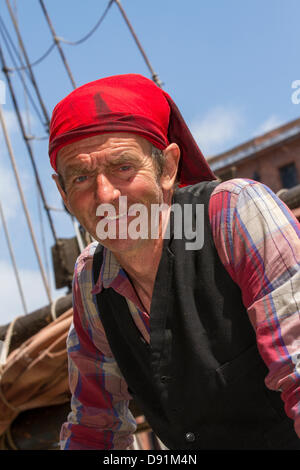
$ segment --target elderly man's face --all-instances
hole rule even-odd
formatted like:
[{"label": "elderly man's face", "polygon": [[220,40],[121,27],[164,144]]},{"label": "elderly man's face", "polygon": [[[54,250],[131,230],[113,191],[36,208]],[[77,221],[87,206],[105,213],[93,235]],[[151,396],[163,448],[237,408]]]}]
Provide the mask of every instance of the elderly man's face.
[{"label": "elderly man's face", "polygon": [[[150,143],[141,137],[131,134],[119,133],[121,134],[108,134],[91,137],[70,144],[64,147],[59,151],[57,159],[57,169],[64,182],[64,190],[59,186],[58,177],[54,177],[66,205],[70,211],[92,236],[111,249],[121,251],[128,248],[133,241],[136,245],[137,240],[130,240],[130,236],[123,240],[118,239],[119,224],[126,216],[128,225],[133,217],[119,213],[119,202],[120,196],[126,196],[128,209],[132,204],[141,203],[148,209],[150,218],[151,204],[162,204],[165,194],[171,190],[170,176],[163,176],[158,180],[156,170],[151,155],[152,148]],[[104,204],[109,204],[115,209],[116,217],[113,221],[117,226],[117,239],[112,240],[108,238],[104,241],[97,236],[97,223],[104,218],[96,215],[97,208]],[[176,162],[175,157],[173,166],[177,166],[179,155]]]}]

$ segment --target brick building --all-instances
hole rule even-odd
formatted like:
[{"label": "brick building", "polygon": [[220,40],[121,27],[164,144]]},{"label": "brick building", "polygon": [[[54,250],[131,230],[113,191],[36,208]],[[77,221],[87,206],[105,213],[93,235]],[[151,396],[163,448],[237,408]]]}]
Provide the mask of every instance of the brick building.
[{"label": "brick building", "polygon": [[[282,189],[288,190],[294,194],[298,184],[300,192],[300,119],[297,119],[231,149],[208,159],[209,165],[217,176],[222,180],[226,180],[238,177],[249,178],[259,181],[267,185],[276,193],[283,194]],[[300,217],[300,202],[297,207],[293,207],[293,211],[298,218]]]}]

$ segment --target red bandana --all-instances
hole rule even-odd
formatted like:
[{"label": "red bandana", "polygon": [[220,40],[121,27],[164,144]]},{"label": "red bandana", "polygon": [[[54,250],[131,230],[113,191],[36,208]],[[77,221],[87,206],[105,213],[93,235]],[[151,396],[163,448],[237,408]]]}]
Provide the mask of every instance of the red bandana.
[{"label": "red bandana", "polygon": [[86,137],[112,132],[126,132],[140,135],[162,150],[175,141],[180,148],[181,154],[178,173],[180,184],[184,185],[193,184],[205,180],[212,180],[216,178],[210,169],[177,107],[169,95],[150,80],[140,75],[130,74],[109,77],[88,83],[76,89],[56,105],[53,111],[50,127],[49,152],[52,167],[56,170],[56,157],[59,150],[66,145]]}]

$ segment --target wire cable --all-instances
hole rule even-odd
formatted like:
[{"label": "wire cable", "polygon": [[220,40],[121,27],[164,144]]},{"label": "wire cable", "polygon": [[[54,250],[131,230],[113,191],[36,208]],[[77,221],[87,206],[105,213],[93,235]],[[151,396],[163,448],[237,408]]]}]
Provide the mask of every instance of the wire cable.
[{"label": "wire cable", "polygon": [[[57,43],[52,43],[51,45],[41,57],[35,61],[31,63],[30,62],[30,67],[33,67],[37,65],[43,61],[51,52],[54,48],[56,44]],[[25,66],[17,67],[13,68],[12,71],[23,70],[28,69],[28,67],[24,65]]]},{"label": "wire cable", "polygon": [[27,223],[35,252],[40,270],[40,271],[45,288],[48,299],[51,304],[52,301],[51,294],[41,259],[38,247],[34,233],[32,224],[31,220],[25,199],[22,187],[15,160],[10,140],[8,134],[2,110],[0,105],[0,120],[5,140],[7,147],[13,170],[22,204]]},{"label": "wire cable", "polygon": [[[27,69],[28,69],[24,64],[20,55],[7,29],[4,21],[0,14],[0,19],[1,27],[5,33],[6,36],[15,54],[18,58],[19,62],[22,64],[22,68]],[[30,79],[30,76],[28,70],[27,71],[28,76]],[[4,40],[5,38],[4,33],[2,33],[3,35]],[[6,43],[8,42],[5,39]],[[13,72],[13,69],[12,70]]]},{"label": "wire cable", "polygon": [[76,88],[76,84],[72,73],[65,56],[59,41],[56,36],[56,34],[53,26],[43,0],[40,0],[40,4],[47,22],[54,40],[57,47],[62,60],[73,87],[74,89]]},{"label": "wire cable", "polygon": [[45,269],[45,270],[47,274],[48,284],[51,291],[51,278],[49,262],[47,253],[46,240],[44,222],[43,218],[43,214],[41,204],[41,199],[37,184],[36,185],[36,192],[37,204],[39,220],[40,229],[41,243],[44,257]]},{"label": "wire cable", "polygon": [[14,272],[18,288],[20,295],[23,308],[25,315],[28,313],[24,293],[22,287],[18,270],[15,258],[13,249],[12,244],[10,240],[10,237],[5,218],[2,207],[1,200],[0,202],[0,218],[1,218],[5,236],[7,243]]},{"label": "wire cable", "polygon": [[9,74],[7,70],[5,59],[0,45],[0,60],[2,64],[4,73],[5,73],[9,88],[14,107],[17,117],[23,138],[25,142],[29,155],[34,173],[43,202],[48,218],[53,237],[56,244],[57,240],[56,233],[51,215],[49,210],[39,176],[33,153],[32,148],[26,134],[22,118],[15,94]]},{"label": "wire cable", "polygon": [[21,36],[19,28],[9,0],[6,0],[6,4],[13,23],[13,25],[17,35],[20,47],[22,51],[30,76],[30,78],[34,88],[39,102],[43,113],[45,117],[47,125],[49,132],[50,119],[44,103],[41,96],[38,86],[35,79],[34,75],[30,66],[30,62]]},{"label": "wire cable", "polygon": [[126,23],[135,41],[137,46],[141,53],[152,76],[152,80],[161,88],[162,88],[162,83],[159,78],[158,74],[156,74],[150,63],[150,62],[132,26],[126,14],[124,9],[121,4],[122,3],[118,0],[114,0],[114,1],[117,5]]},{"label": "wire cable", "polygon": [[[0,17],[0,33],[2,37],[6,47],[9,56],[12,62],[15,66],[15,68],[6,68],[7,72],[12,72],[10,71],[16,70],[19,77],[26,91],[30,101],[35,111],[40,122],[45,128],[45,122],[42,117],[38,108],[27,86],[23,76],[20,70],[27,67],[17,67],[17,65],[12,52],[9,43],[10,42],[14,49],[15,53],[18,57],[19,60],[22,64],[22,60],[19,55],[6,29],[1,16]],[[5,72],[4,68],[2,72]]]},{"label": "wire cable", "polygon": [[[92,36],[92,35],[98,28],[101,24],[109,10],[114,0],[110,0],[104,12],[93,28],[91,29],[89,33],[88,33],[80,39],[76,41],[70,41],[65,39],[61,37],[55,37],[58,41],[62,42],[68,45],[76,46],[84,42]],[[40,0],[40,4],[41,2],[43,0]]]},{"label": "wire cable", "polygon": [[[39,64],[48,57],[57,44],[57,42],[63,42],[64,44],[76,46],[84,42],[91,37],[94,32],[98,29],[105,17],[114,0],[110,0],[104,12],[99,19],[94,27],[84,36],[80,39],[76,41],[71,41],[59,36],[54,35],[54,41],[38,59],[29,64],[31,68]],[[19,71],[23,70],[28,69],[28,66],[22,65],[21,67],[15,66],[9,70],[13,71]],[[0,21],[3,21],[0,15]]]}]

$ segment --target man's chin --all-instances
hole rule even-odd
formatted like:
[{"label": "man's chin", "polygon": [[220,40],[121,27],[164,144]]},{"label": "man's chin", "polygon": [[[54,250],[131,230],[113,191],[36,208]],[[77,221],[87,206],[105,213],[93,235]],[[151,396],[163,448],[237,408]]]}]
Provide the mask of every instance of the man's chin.
[{"label": "man's chin", "polygon": [[126,254],[136,250],[140,245],[145,244],[146,240],[140,238],[138,239],[125,238],[127,239],[116,238],[110,239],[111,238],[102,239],[96,236],[97,237],[94,237],[98,242],[106,248],[113,252],[121,254],[122,253]]}]

